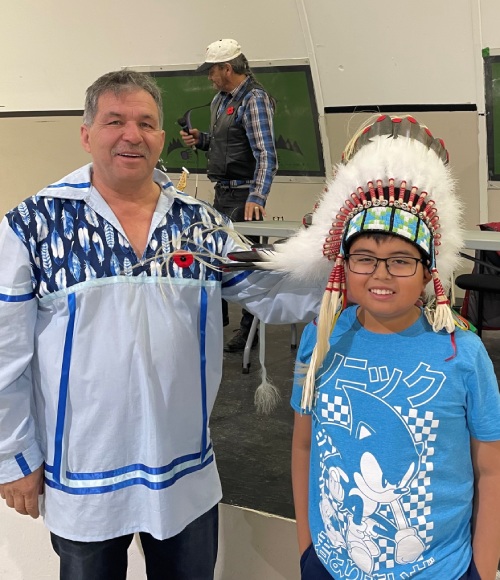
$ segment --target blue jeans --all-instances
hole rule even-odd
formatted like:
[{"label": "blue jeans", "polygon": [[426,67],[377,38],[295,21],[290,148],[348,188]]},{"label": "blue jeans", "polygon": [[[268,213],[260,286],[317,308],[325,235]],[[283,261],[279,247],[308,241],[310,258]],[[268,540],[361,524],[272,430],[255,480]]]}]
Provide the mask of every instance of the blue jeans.
[{"label": "blue jeans", "polygon": [[[312,544],[303,553],[300,560],[301,576],[301,580],[331,580],[334,578],[322,564],[317,555]],[[472,560],[468,570],[465,574],[461,576],[458,580],[481,580],[476,568],[474,561]]]},{"label": "blue jeans", "polygon": [[328,571],[321,562],[318,557],[312,544],[302,553],[300,560],[301,580],[332,580],[332,577]]},{"label": "blue jeans", "polygon": [[[157,540],[147,533],[141,532],[140,537],[145,557],[148,580],[212,580],[217,556],[218,542],[218,504],[191,523],[179,534],[165,540]],[[133,540],[133,534],[98,542],[79,542],[65,539],[51,533],[52,546],[60,558],[60,580],[125,580],[127,575],[127,550]]]}]

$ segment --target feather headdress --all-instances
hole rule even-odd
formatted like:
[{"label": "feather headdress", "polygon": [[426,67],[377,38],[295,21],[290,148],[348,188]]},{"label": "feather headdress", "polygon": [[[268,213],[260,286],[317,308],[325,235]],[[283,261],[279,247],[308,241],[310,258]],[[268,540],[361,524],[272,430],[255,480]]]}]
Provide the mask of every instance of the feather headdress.
[{"label": "feather headdress", "polygon": [[449,333],[454,332],[456,321],[447,297],[452,281],[452,274],[459,261],[459,251],[462,247],[462,228],[461,205],[455,193],[454,184],[448,164],[448,154],[442,140],[434,138],[428,128],[420,124],[412,117],[392,117],[383,114],[360,129],[347,146],[333,179],[325,190],[313,214],[312,225],[282,244],[276,245],[273,254],[262,253],[260,267],[289,272],[293,276],[323,283],[327,282],[318,319],[318,338],[304,383],[302,408],[310,408],[313,400],[315,376],[328,351],[330,334],[340,313],[346,304],[344,261],[347,243],[353,236],[362,232],[385,232],[400,236],[416,245],[427,257],[432,279],[425,291],[425,313],[435,332],[445,329]]}]

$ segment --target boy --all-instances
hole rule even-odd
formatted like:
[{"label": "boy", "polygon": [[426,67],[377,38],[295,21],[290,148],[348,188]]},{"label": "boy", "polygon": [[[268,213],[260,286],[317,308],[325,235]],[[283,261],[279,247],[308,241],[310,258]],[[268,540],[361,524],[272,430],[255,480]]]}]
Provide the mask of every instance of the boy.
[{"label": "boy", "polygon": [[[452,313],[446,295],[461,244],[459,201],[454,194],[444,145],[410,117],[402,119],[383,116],[352,139],[343,161],[316,211],[311,228],[282,246],[272,266],[314,276],[313,270],[324,273],[330,259],[334,262],[318,319],[303,330],[291,403],[296,412],[292,449],[292,476],[303,580],[340,579],[494,579],[500,553],[500,397],[492,365],[480,340]],[[341,313],[348,292],[352,306]],[[425,291],[426,309],[417,307]]]}]

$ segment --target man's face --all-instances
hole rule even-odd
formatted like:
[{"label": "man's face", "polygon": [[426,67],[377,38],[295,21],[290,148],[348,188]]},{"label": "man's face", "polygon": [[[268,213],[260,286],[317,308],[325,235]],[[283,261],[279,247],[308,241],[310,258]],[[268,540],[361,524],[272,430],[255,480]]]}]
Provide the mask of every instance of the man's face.
[{"label": "man's face", "polygon": [[228,77],[230,70],[228,64],[218,65],[220,64],[214,64],[209,70],[208,75],[208,79],[212,84],[214,89],[221,91],[228,91],[229,81]]},{"label": "man's face", "polygon": [[157,106],[151,95],[141,88],[116,95],[110,91],[99,96],[96,116],[92,126],[81,125],[81,141],[84,149],[92,155],[94,179],[117,191],[132,184],[140,186],[152,180],[152,174],[164,145],[165,133],[160,127]]}]

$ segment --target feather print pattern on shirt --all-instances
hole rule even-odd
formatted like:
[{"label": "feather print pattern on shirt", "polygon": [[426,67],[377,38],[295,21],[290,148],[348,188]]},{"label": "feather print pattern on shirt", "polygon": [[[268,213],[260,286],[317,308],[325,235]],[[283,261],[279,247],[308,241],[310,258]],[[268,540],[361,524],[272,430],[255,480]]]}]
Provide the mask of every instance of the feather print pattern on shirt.
[{"label": "feather print pattern on shirt", "polygon": [[[147,276],[155,278],[169,276],[180,279],[190,279],[221,280],[220,259],[216,254],[221,254],[229,234],[223,229],[226,224],[223,218],[211,212],[201,204],[188,205],[176,199],[151,235],[143,259],[138,259],[126,238],[112,224],[86,204],[84,199],[78,200],[32,196],[6,215],[12,230],[26,248],[30,255],[34,291],[39,297],[68,288],[75,284],[109,276],[109,271],[114,276],[140,277]],[[189,263],[173,260],[176,251],[188,252],[194,257]]]},{"label": "feather print pattern on shirt", "polygon": [[18,205],[18,209],[22,219],[25,225],[29,225],[30,221],[30,217],[28,208],[25,202],[20,202],[22,203]]}]

